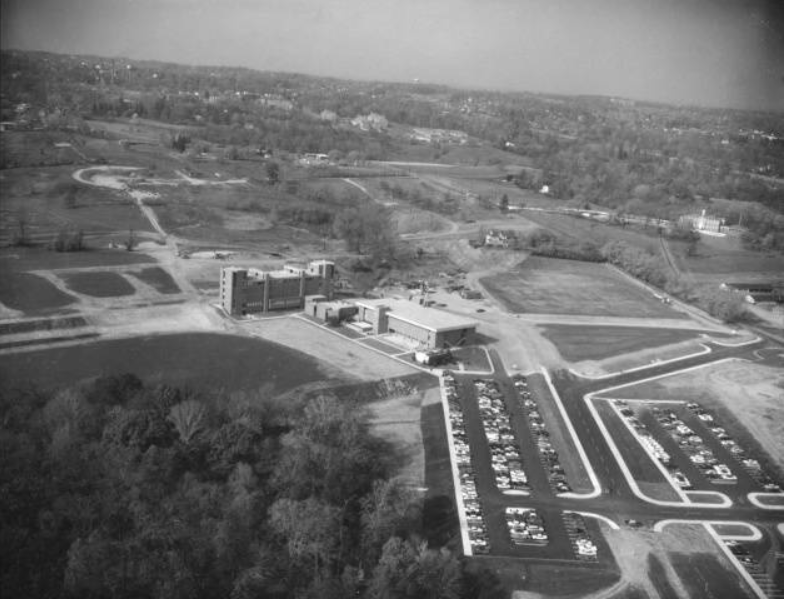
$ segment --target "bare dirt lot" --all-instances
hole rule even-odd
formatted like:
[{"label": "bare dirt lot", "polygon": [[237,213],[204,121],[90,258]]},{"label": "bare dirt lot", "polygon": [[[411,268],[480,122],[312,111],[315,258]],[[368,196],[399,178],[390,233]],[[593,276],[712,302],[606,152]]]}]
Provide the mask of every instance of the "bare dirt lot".
[{"label": "bare dirt lot", "polygon": [[[783,370],[742,360],[727,360],[720,363],[690,370],[685,372],[624,388],[613,392],[621,397],[634,398],[668,398],[695,401],[708,408],[717,410],[723,426],[730,429],[732,418],[737,419],[747,432],[747,443],[758,443],[781,472],[783,467]],[[739,435],[738,440],[745,447],[745,439]]]},{"label": "bare dirt lot", "polygon": [[602,264],[536,257],[530,257],[511,272],[481,279],[481,284],[512,312],[523,312],[604,316],[653,317],[679,318],[684,316],[656,299],[651,293],[631,283],[618,273]]}]

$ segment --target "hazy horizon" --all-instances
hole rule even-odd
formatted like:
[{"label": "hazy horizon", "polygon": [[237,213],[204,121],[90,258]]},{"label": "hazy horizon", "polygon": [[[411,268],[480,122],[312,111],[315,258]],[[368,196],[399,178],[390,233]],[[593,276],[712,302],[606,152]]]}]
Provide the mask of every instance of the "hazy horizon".
[{"label": "hazy horizon", "polygon": [[643,101],[745,109],[783,110],[782,4],[759,0],[599,0],[574,6],[567,0],[492,0],[482,3],[470,0],[379,0],[372,3],[355,0],[227,0],[219,3],[203,0],[0,0],[1,46],[5,49],[34,50],[212,66],[232,66],[359,80],[414,81],[480,89],[573,95],[619,96]]}]

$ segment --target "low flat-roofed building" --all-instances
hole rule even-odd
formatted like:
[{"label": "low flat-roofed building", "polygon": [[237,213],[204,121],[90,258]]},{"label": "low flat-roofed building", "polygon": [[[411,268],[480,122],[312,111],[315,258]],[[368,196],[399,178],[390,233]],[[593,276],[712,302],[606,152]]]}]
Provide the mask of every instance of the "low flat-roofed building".
[{"label": "low flat-roofed building", "polygon": [[373,334],[395,333],[416,341],[424,348],[440,348],[461,345],[467,342],[469,336],[476,332],[477,322],[436,308],[427,308],[410,301],[394,299],[361,299],[354,302],[358,308],[357,320],[371,325]]},{"label": "low flat-roofed building", "polygon": [[309,296],[305,298],[305,312],[306,314],[323,322],[327,322],[333,324],[338,324],[349,320],[355,316],[359,310],[358,306],[354,303],[342,300],[330,301],[323,295]]}]

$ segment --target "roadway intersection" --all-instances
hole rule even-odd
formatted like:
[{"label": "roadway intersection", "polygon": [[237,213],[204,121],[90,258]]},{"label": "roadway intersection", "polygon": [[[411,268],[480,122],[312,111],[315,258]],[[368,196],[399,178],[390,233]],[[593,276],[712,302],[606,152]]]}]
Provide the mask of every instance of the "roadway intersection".
[{"label": "roadway intersection", "polygon": [[[781,539],[777,526],[783,522],[782,504],[768,509],[754,505],[747,497],[750,492],[764,492],[750,476],[741,476],[734,485],[717,485],[702,481],[694,488],[705,491],[712,490],[725,494],[733,504],[728,506],[690,503],[681,500],[659,501],[649,499],[638,491],[621,454],[612,450],[613,440],[606,437],[589,405],[593,397],[614,397],[613,389],[651,378],[674,373],[726,359],[742,359],[782,367],[782,347],[775,346],[768,340],[758,340],[744,345],[732,346],[710,343],[711,352],[597,379],[584,379],[565,371],[552,373],[553,388],[559,397],[539,397],[537,401],[560,401],[571,425],[562,421],[562,429],[568,429],[575,446],[583,449],[585,470],[592,471],[596,487],[593,491],[585,488],[570,494],[556,494],[549,484],[545,467],[539,461],[535,442],[527,428],[512,379],[507,375],[498,355],[491,351],[495,373],[492,377],[455,373],[461,405],[466,418],[466,428],[492,554],[540,560],[575,560],[572,545],[562,521],[564,511],[592,514],[613,526],[626,526],[624,522],[637,521],[647,530],[659,530],[667,520],[699,524],[724,521],[749,523]],[[502,390],[531,487],[530,495],[505,494],[497,487],[491,467],[491,453],[483,428],[472,383],[473,378],[493,378]],[[504,517],[504,508],[513,507],[534,508],[540,513],[549,536],[548,545],[515,546],[511,544]],[[599,548],[601,565],[613,560],[593,518],[586,518],[588,528]]]}]

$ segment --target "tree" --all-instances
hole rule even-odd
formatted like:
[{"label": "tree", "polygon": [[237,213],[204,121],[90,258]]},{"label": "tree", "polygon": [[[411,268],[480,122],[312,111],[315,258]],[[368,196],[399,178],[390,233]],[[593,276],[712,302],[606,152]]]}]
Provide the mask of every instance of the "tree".
[{"label": "tree", "polygon": [[326,567],[335,555],[336,544],[339,536],[341,510],[312,497],[302,501],[295,501],[288,499],[280,499],[271,506],[269,522],[273,530],[284,537],[288,554],[295,560],[312,560],[314,578],[320,569]]},{"label": "tree", "polygon": [[75,209],[77,202],[77,194],[78,190],[77,186],[73,185],[69,185],[66,191],[63,199],[64,205],[68,209]]},{"label": "tree", "polygon": [[28,211],[24,208],[20,208],[16,214],[17,226],[13,238],[13,245],[20,246],[24,246],[28,245],[30,241],[29,238],[28,227],[30,223],[30,217]]},{"label": "tree", "polygon": [[124,246],[127,251],[133,251],[136,246],[137,241],[135,237],[134,231],[133,229],[129,229],[128,237],[125,239]]},{"label": "tree", "polygon": [[393,536],[384,546],[381,557],[374,571],[369,588],[369,596],[375,599],[417,599],[421,598],[438,599],[456,599],[460,598],[461,582],[461,573],[459,561],[445,548],[434,550],[428,548],[424,541],[415,547],[409,542]]},{"label": "tree", "polygon": [[501,199],[500,201],[499,208],[502,213],[507,213],[509,210],[509,200],[507,194],[504,194]]},{"label": "tree", "polygon": [[277,185],[280,181],[280,167],[278,163],[274,161],[268,161],[266,164],[265,169],[267,180],[268,185]]},{"label": "tree", "polygon": [[174,405],[171,409],[169,413],[168,419],[173,425],[181,441],[185,444],[189,444],[198,433],[202,431],[206,421],[206,410],[203,404],[196,400],[187,400]]}]

